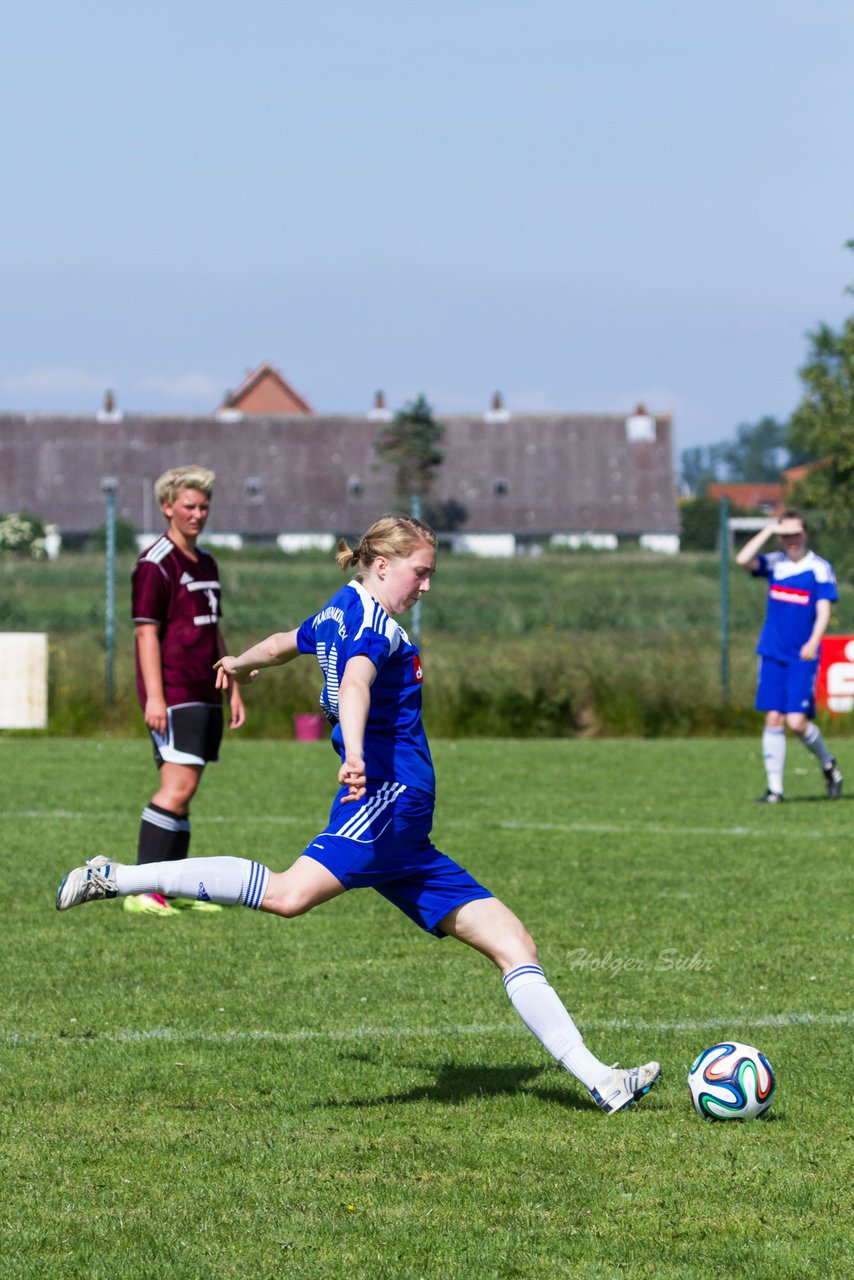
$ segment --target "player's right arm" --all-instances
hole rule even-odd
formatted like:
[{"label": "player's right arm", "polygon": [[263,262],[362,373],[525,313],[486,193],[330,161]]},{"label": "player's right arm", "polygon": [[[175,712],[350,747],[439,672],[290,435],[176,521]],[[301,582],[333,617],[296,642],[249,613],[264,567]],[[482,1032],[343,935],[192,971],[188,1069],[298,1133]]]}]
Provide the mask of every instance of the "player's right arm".
[{"label": "player's right arm", "polygon": [[262,669],[287,663],[299,655],[300,651],[297,644],[297,629],[284,633],[275,633],[238,656],[224,655],[215,663],[217,689],[230,690],[230,682],[246,684],[254,680]]},{"label": "player's right arm", "polygon": [[741,549],[736,556],[736,564],[747,569],[751,573],[755,573],[759,567],[758,554],[769,538],[780,532],[780,526],[775,520],[756,533]]},{"label": "player's right arm", "polygon": [[161,734],[166,733],[167,721],[167,710],[163,682],[161,649],[158,631],[158,624],[153,622],[136,622],[135,627],[135,636],[141,673],[146,695],[144,711],[144,722],[149,729]]}]

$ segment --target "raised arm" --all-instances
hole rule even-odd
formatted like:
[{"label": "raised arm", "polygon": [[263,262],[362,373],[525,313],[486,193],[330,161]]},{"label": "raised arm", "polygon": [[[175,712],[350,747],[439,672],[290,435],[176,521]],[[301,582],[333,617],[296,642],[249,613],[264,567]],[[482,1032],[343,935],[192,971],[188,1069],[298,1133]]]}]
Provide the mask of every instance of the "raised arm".
[{"label": "raised arm", "polygon": [[752,573],[759,567],[758,554],[769,538],[781,532],[781,526],[777,521],[773,521],[760,530],[740,549],[735,558],[737,564]]},{"label": "raised arm", "polygon": [[350,789],[344,802],[360,800],[366,791],[366,778],[364,758],[364,736],[370,705],[371,687],[377,675],[377,669],[368,657],[360,655],[349,659],[345,667],[339,690],[338,708],[339,720],[345,752],[345,757],[338,774],[339,784]]}]

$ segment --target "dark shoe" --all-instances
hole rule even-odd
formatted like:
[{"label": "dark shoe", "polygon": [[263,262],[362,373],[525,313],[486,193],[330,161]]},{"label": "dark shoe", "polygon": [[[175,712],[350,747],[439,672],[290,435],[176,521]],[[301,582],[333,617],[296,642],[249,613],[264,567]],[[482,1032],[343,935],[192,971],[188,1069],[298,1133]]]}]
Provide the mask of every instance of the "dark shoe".
[{"label": "dark shoe", "polygon": [[835,758],[831,757],[829,763],[824,767],[823,772],[827,789],[828,798],[833,799],[838,799],[842,792],[843,780],[843,776]]},{"label": "dark shoe", "polygon": [[781,804],[784,800],[783,794],[775,792],[769,789],[764,795],[756,798],[756,803],[765,804]]}]

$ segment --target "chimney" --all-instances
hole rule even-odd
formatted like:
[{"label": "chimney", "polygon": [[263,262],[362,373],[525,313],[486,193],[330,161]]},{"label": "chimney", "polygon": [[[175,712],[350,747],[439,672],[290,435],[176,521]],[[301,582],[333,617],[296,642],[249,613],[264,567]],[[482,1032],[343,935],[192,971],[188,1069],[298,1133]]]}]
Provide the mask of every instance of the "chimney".
[{"label": "chimney", "polygon": [[639,442],[655,442],[657,435],[656,419],[649,413],[643,404],[638,404],[633,414],[627,417],[625,421],[626,435],[628,441],[632,443]]},{"label": "chimney", "polygon": [[504,408],[502,393],[497,391],[493,394],[491,407],[484,415],[484,420],[488,423],[494,424],[508,422],[510,419],[510,413]]},{"label": "chimney", "polygon": [[375,393],[374,400],[374,405],[367,415],[368,419],[372,421],[387,422],[391,420],[393,416],[386,406],[384,393],[380,390]]},{"label": "chimney", "polygon": [[112,389],[107,389],[104,395],[103,408],[97,412],[96,416],[97,422],[110,423],[120,423],[123,419],[123,413],[115,408],[115,397]]}]

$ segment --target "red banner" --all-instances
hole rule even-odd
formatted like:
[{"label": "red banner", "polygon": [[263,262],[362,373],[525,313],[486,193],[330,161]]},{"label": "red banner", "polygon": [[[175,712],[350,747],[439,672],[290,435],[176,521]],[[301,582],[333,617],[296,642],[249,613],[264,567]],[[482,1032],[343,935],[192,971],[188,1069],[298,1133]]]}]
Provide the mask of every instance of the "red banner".
[{"label": "red banner", "polygon": [[836,714],[842,714],[854,710],[854,636],[825,636],[822,642],[821,654],[816,683],[816,704],[820,708]]}]

